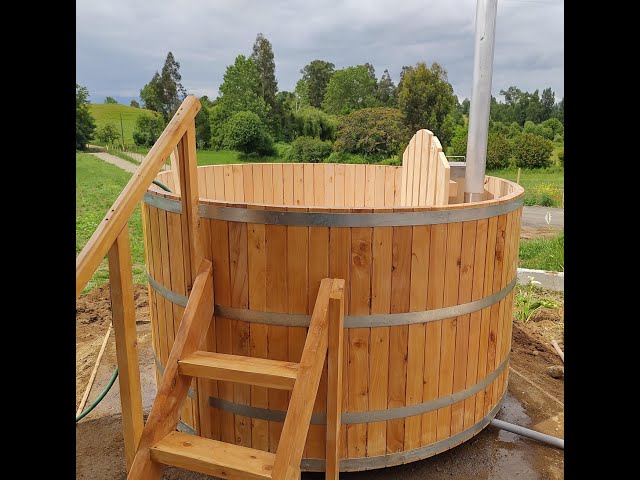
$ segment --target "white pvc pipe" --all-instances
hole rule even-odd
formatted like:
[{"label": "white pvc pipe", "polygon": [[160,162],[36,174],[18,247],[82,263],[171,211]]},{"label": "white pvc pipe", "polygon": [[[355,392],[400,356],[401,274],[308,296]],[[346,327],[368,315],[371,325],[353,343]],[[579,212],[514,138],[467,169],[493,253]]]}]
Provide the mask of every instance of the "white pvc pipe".
[{"label": "white pvc pipe", "polygon": [[490,424],[500,429],[533,439],[564,450],[564,439],[562,439],[513,424],[493,418],[490,422]]},{"label": "white pvc pipe", "polygon": [[474,59],[472,91],[470,100],[469,125],[464,190],[464,202],[480,201],[484,192],[484,183],[491,95],[491,90],[495,37],[495,30],[497,7],[497,0],[478,0],[476,15]]}]

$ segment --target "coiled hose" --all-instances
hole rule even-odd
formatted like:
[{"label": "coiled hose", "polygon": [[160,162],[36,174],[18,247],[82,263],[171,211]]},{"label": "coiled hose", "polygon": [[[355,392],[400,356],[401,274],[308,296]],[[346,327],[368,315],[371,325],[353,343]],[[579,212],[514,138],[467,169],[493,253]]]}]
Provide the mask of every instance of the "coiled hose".
[{"label": "coiled hose", "polygon": [[[76,423],[78,422],[94,409],[102,400],[110,390],[118,376],[118,368],[116,367],[113,372],[108,384],[105,388],[92,404],[79,415],[76,418]],[[165,185],[157,180],[153,180],[152,183],[158,186],[164,190],[171,193],[173,192]]]}]

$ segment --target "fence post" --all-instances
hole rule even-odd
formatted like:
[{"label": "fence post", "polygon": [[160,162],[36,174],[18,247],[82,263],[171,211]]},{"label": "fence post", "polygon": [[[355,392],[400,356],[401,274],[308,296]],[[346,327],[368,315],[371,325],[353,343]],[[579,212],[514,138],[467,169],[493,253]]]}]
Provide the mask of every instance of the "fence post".
[{"label": "fence post", "polygon": [[138,365],[137,338],[133,284],[128,224],[126,224],[114,242],[108,253],[113,327],[115,334],[117,362],[118,368],[124,438],[125,453],[127,464],[127,472],[131,468],[143,429],[143,416],[139,366]]}]

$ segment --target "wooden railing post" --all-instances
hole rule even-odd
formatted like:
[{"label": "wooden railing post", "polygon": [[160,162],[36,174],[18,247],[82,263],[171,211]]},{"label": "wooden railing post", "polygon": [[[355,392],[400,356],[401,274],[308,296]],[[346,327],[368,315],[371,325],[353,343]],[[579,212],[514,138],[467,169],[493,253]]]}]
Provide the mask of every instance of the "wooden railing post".
[{"label": "wooden railing post", "polygon": [[339,476],[339,461],[340,439],[342,394],[342,377],[344,322],[344,280],[334,278],[329,299],[328,356],[327,411],[326,438],[326,461],[325,480],[337,480]]},{"label": "wooden railing post", "polygon": [[128,224],[125,225],[108,252],[110,280],[112,315],[113,328],[115,332],[116,350],[122,411],[122,419],[124,434],[124,443],[127,466],[127,471],[131,468],[143,429],[143,417],[140,378],[138,363],[137,338],[134,297]]}]

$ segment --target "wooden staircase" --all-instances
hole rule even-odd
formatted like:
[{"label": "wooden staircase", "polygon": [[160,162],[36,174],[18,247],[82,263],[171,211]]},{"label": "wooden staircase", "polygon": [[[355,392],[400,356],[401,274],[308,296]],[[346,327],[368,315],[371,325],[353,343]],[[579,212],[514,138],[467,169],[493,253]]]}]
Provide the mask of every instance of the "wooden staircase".
[{"label": "wooden staircase", "polygon": [[[263,479],[291,480],[300,478],[300,464],[323,366],[328,353],[327,463],[326,478],[338,479],[338,450],[339,444],[343,315],[343,299],[344,279],[322,279],[300,363],[296,363],[202,351],[198,350],[199,344],[205,335],[213,315],[213,290],[211,261],[203,259],[184,313],[157,395],[146,424],[128,478],[130,480],[143,480],[160,479],[165,464],[230,480]],[[293,391],[276,454],[187,434],[176,432],[180,411],[193,377],[234,382]]]}]

